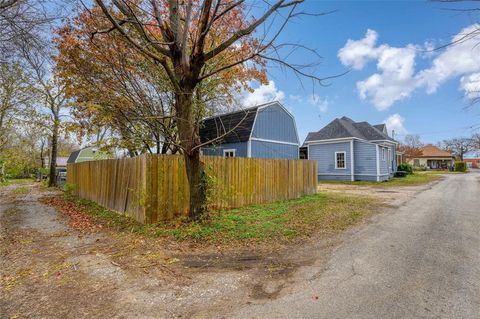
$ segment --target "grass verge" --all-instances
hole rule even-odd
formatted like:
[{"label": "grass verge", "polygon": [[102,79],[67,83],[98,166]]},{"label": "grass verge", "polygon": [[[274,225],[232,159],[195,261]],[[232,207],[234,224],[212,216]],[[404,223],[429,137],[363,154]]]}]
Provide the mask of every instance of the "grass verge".
[{"label": "grass verge", "polygon": [[367,186],[383,188],[403,186],[414,186],[423,185],[432,182],[441,178],[440,174],[433,174],[429,172],[417,172],[417,173],[403,177],[395,177],[387,181],[382,182],[366,181],[323,181],[319,183],[321,185],[322,183],[331,184],[339,184],[352,185]]},{"label": "grass verge", "polygon": [[24,185],[28,184],[32,182],[32,179],[24,178],[26,179],[7,179],[3,181],[0,181],[0,187],[4,186],[8,186],[13,184],[18,185]]},{"label": "grass verge", "polygon": [[73,206],[83,214],[87,215],[104,228],[118,231],[135,233],[150,237],[167,238],[179,241],[188,241],[217,244],[265,242],[284,242],[307,237],[320,233],[326,234],[339,232],[363,220],[372,213],[374,205],[379,201],[370,197],[328,193],[321,193],[293,200],[283,201],[267,204],[249,206],[237,209],[209,212],[205,222],[199,223],[189,223],[179,220],[168,223],[161,223],[150,225],[142,225],[129,217],[106,209],[93,202],[76,198],[62,199],[66,204]]}]

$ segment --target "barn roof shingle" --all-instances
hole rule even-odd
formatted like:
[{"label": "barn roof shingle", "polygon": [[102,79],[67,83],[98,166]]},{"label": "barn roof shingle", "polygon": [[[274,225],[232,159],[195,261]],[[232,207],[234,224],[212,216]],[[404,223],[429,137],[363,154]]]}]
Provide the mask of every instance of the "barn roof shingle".
[{"label": "barn roof shingle", "polygon": [[205,119],[202,124],[200,130],[200,134],[201,142],[204,143],[211,141],[213,142],[210,144],[218,144],[231,143],[244,142],[249,140],[255,119],[259,106],[254,107]]}]

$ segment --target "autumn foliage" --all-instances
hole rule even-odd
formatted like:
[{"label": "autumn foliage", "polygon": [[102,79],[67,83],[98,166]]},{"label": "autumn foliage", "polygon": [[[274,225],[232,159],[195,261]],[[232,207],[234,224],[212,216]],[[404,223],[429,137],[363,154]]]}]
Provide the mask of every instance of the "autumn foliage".
[{"label": "autumn foliage", "polygon": [[[108,124],[120,139],[129,141],[126,145],[133,156],[139,148],[136,143],[141,145],[140,152],[149,151],[152,140],[158,152],[178,150],[184,155],[190,192],[189,218],[199,222],[205,209],[206,187],[203,176],[204,168],[200,158],[201,147],[205,145],[200,139],[199,132],[202,119],[216,111],[216,106],[232,102],[235,90],[248,89],[252,79],[266,84],[266,69],[267,53],[290,18],[299,15],[294,13],[296,6],[303,0],[276,0],[271,4],[265,1],[264,12],[257,18],[248,18],[247,14],[264,11],[242,1],[228,0],[189,0],[185,1],[169,0],[96,0],[92,7],[84,10],[58,32],[57,45],[60,53],[57,58],[59,72],[67,83],[69,96],[82,106],[79,111],[99,127]],[[266,20],[274,16],[282,16],[283,22],[279,24]],[[265,25],[264,33],[261,37],[256,32],[261,25]],[[298,68],[288,65],[302,75],[307,74]],[[275,58],[282,66],[287,64],[281,59]],[[279,29],[268,37],[268,30]]]},{"label": "autumn foliage", "polygon": [[[163,153],[175,149],[176,137],[175,122],[175,112],[173,108],[173,88],[166,77],[165,73],[156,67],[155,62],[141,54],[134,48],[116,31],[98,32],[109,28],[109,22],[101,17],[101,10],[96,6],[82,12],[59,29],[55,41],[59,53],[56,59],[58,72],[65,83],[67,95],[73,100],[72,113],[76,120],[69,127],[81,138],[86,135],[100,135],[103,128],[109,127],[112,134],[104,134],[101,142],[130,149],[133,156],[144,152]],[[266,83],[265,63],[258,58],[255,64],[240,64],[232,68],[228,68],[217,75],[206,80],[198,87],[197,93],[202,107],[197,114],[200,118],[215,111],[215,107],[220,103],[231,104],[235,92],[249,88],[250,81],[255,80]],[[232,27],[241,27],[244,21],[240,10],[232,10],[213,27],[209,46],[214,46],[227,37]],[[210,72],[214,69],[231,63],[240,56],[248,54],[257,43],[251,38],[227,50],[206,66],[204,72]],[[160,32],[153,23],[145,29],[155,37]],[[192,28],[191,33],[197,32]]]}]

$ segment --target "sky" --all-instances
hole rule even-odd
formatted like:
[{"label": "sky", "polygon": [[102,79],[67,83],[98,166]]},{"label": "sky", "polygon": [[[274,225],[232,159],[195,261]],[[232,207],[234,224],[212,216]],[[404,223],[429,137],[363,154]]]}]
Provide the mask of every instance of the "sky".
[{"label": "sky", "polygon": [[[293,73],[271,64],[268,69],[269,85],[255,86],[255,91],[243,97],[246,106],[278,99],[295,115],[301,143],[309,132],[319,130],[335,118],[345,116],[357,121],[366,121],[372,124],[386,123],[389,131],[394,130],[396,139],[403,140],[406,134],[419,134],[423,143],[433,143],[450,138],[470,135],[474,132],[480,132],[480,103],[471,107],[467,96],[475,97],[474,91],[480,88],[480,44],[480,37],[466,40],[460,44],[438,49],[480,26],[475,24],[475,17],[465,13],[445,9],[464,8],[465,4],[445,4],[427,1],[325,1],[307,0],[300,10],[312,13],[336,11],[327,15],[297,19],[284,30],[277,42],[299,43],[315,50],[322,56],[321,64],[311,70],[315,75],[323,78],[348,73],[324,82],[324,86],[315,85],[309,80],[298,80]],[[293,62],[313,63],[318,59],[304,52],[296,52],[291,58]]]}]

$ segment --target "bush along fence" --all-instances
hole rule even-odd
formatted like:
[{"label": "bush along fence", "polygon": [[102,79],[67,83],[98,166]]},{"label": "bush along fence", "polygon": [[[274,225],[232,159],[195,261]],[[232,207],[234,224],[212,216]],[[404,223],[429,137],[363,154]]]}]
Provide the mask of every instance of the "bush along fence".
[{"label": "bush along fence", "polygon": [[[74,194],[82,198],[94,201],[103,206],[121,213],[126,213],[142,223],[152,223],[168,220],[187,215],[189,204],[189,189],[183,157],[176,155],[144,155],[134,158],[104,160],[67,164],[67,183],[72,185]],[[315,161],[303,160],[283,160],[248,158],[230,158],[203,156],[202,160],[205,166],[207,189],[207,204],[209,209],[226,209],[281,200],[297,198],[301,196],[315,193],[317,185],[317,169]]]}]

